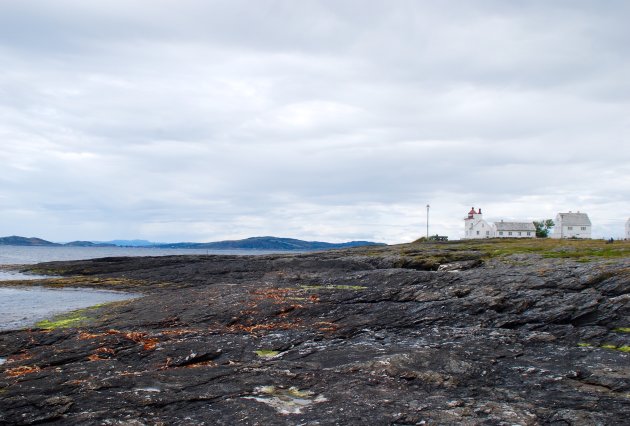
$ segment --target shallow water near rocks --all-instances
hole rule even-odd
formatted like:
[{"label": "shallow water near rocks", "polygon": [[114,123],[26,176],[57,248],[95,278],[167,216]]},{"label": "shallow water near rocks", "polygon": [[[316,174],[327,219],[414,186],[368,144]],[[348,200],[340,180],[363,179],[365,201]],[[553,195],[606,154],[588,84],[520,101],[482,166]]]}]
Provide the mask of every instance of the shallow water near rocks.
[{"label": "shallow water near rocks", "polygon": [[0,287],[0,330],[7,330],[18,329],[31,326],[40,321],[61,313],[105,303],[126,300],[136,298],[138,294],[83,288],[50,289],[39,287],[16,287],[6,288]]},{"label": "shallow water near rocks", "polygon": [[30,280],[45,279],[52,278],[52,276],[48,276],[32,274],[27,274],[16,271],[10,270],[4,270],[0,269],[0,281],[23,280]]}]

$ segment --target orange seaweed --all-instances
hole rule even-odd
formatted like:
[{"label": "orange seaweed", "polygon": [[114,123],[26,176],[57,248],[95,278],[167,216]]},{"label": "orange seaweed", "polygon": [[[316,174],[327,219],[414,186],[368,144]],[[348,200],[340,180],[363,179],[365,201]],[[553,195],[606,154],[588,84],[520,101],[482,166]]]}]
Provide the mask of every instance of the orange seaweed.
[{"label": "orange seaweed", "polygon": [[41,371],[40,367],[34,366],[21,366],[6,370],[4,373],[10,377],[18,377],[34,373]]}]

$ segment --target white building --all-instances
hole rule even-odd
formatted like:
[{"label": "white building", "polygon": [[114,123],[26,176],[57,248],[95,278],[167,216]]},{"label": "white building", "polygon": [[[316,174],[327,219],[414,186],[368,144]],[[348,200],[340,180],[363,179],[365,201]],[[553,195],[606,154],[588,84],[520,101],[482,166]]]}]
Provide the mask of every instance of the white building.
[{"label": "white building", "polygon": [[536,229],[533,222],[505,222],[502,220],[494,224],[496,231],[496,237],[501,238],[536,238]]},{"label": "white building", "polygon": [[465,219],[464,217],[465,225],[465,239],[474,239],[493,238],[495,235],[495,230],[493,225],[485,221],[482,216],[481,209],[477,212],[473,206]]},{"label": "white building", "polygon": [[506,222],[502,220],[493,224],[484,220],[480,208],[477,212],[473,206],[465,219],[465,234],[464,239],[504,238],[536,238],[536,229],[533,222]]},{"label": "white building", "polygon": [[630,240],[630,218],[629,218],[626,223],[625,226],[625,239]]},{"label": "white building", "polygon": [[558,213],[555,220],[554,230],[551,238],[563,239],[566,238],[572,238],[591,239],[591,222],[587,214],[578,212],[575,213],[571,212],[565,213]]}]

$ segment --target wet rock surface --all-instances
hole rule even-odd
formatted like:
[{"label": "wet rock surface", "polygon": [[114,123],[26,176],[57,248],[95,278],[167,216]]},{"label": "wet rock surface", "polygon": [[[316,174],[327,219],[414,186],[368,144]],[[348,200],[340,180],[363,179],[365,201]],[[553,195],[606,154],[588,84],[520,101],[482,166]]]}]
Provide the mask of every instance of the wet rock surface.
[{"label": "wet rock surface", "polygon": [[151,258],[116,258],[37,265],[36,270],[68,277],[48,282],[52,285],[72,285],[79,281],[97,287],[143,291],[144,298],[102,306],[85,313],[90,321],[79,326],[49,330],[35,329],[0,333],[0,424],[359,424],[446,424],[529,425],[628,424],[630,408],[630,258],[579,260],[527,254],[489,257],[453,244],[435,245],[428,249],[419,244],[307,254],[246,257],[226,256],[182,256]]}]

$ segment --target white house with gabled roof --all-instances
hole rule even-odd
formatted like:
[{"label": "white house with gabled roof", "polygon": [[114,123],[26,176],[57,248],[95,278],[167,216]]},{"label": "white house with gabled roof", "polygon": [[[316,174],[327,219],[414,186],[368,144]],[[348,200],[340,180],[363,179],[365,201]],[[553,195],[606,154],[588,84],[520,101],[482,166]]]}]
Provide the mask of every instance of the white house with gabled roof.
[{"label": "white house with gabled roof", "polygon": [[536,238],[536,229],[533,222],[505,222],[503,220],[494,223],[497,238]]},{"label": "white house with gabled roof", "polygon": [[591,239],[591,222],[587,214],[579,212],[574,213],[570,211],[567,213],[558,213],[555,220],[554,230],[550,238],[563,239],[570,238]]},{"label": "white house with gabled roof", "polygon": [[625,226],[625,239],[630,240],[630,218],[629,218],[626,223]]},{"label": "white house with gabled roof", "polygon": [[494,238],[495,234],[495,230],[493,225],[484,220],[481,210],[480,208],[477,212],[473,206],[465,219],[464,217],[465,225],[465,239],[475,239]]}]

